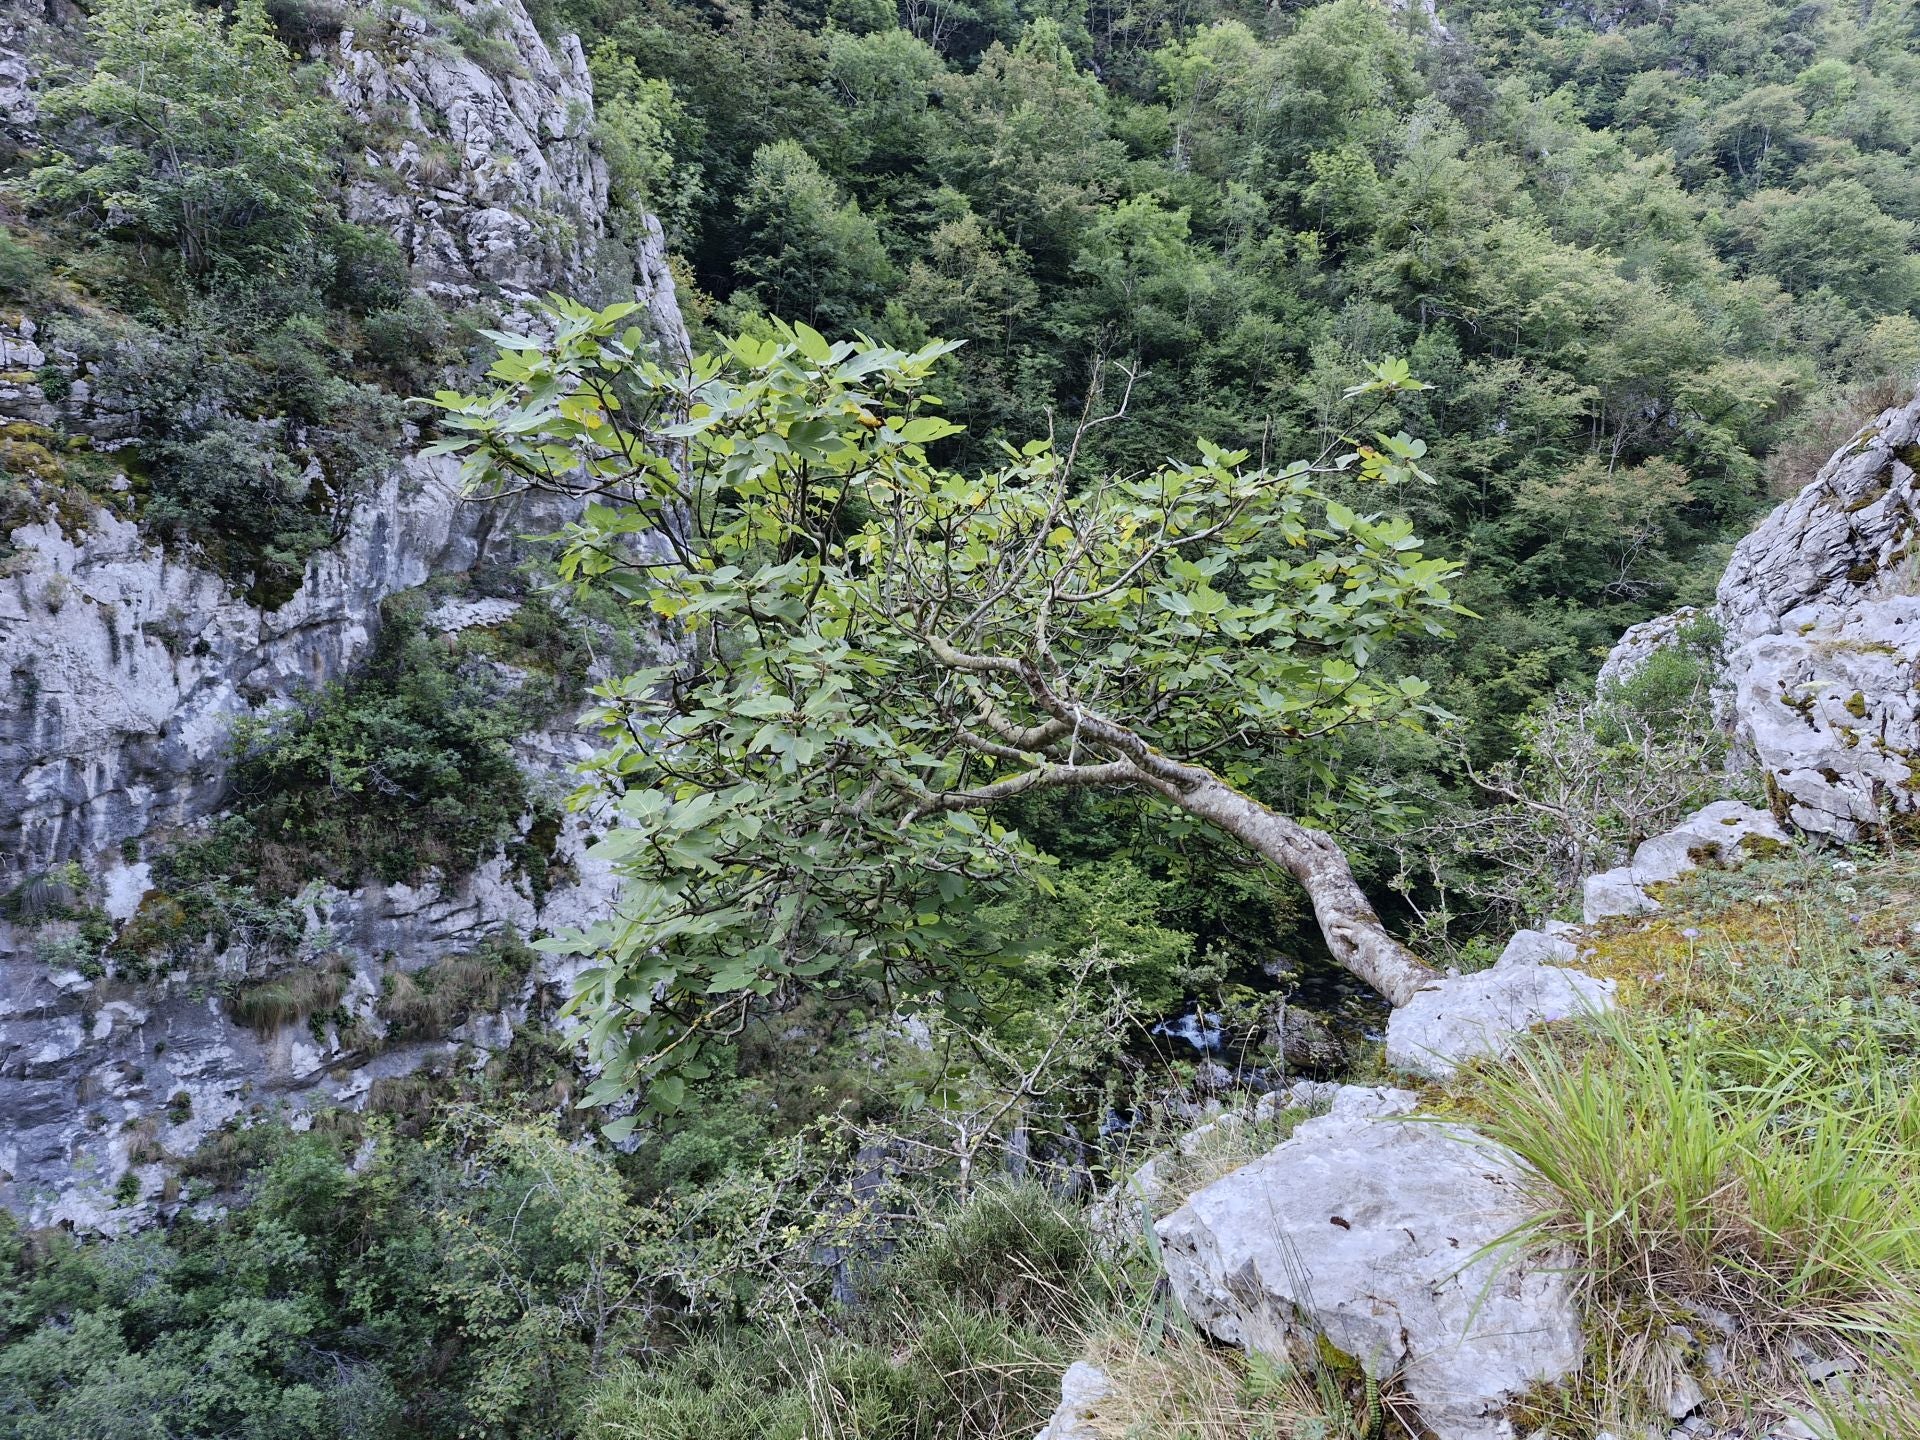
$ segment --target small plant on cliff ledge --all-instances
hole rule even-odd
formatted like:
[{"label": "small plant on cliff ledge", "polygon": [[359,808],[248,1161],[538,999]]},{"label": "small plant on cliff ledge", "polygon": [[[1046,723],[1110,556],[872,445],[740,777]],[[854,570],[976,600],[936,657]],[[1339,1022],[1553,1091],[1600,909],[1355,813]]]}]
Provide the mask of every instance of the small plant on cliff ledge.
[{"label": "small plant on cliff ledge", "polygon": [[[781,325],[772,340],[738,339],[679,374],[651,360],[628,303],[600,311],[560,301],[543,340],[502,335],[488,395],[440,394],[446,452],[464,455],[471,488],[495,496],[544,486],[596,497],[564,535],[563,576],[624,595],[679,635],[681,658],[603,686],[600,717],[611,743],[590,772],[620,821],[599,848],[628,878],[620,912],[572,943],[602,956],[579,994],[610,1060],[594,1100],[652,1079],[655,1105],[676,1106],[702,1036],[735,1029],[757,998],[804,986],[934,993],[957,966],[946,910],[972,885],[994,886],[1042,858],[991,812],[1020,795],[1092,787],[1131,793],[1222,831],[1304,886],[1335,958],[1396,1003],[1432,974],[1384,930],[1333,838],[1245,792],[1258,765],[1286,753],[1312,768],[1316,741],[1360,725],[1417,725],[1431,710],[1424,681],[1378,674],[1373,660],[1397,636],[1445,634],[1454,564],[1425,556],[1407,520],[1352,510],[1331,491],[1383,499],[1419,476],[1420,441],[1382,434],[1279,467],[1200,441],[1197,456],[1138,475],[1091,474],[1080,458],[1087,431],[1124,411],[1132,384],[1069,435],[1006,448],[999,469],[964,475],[941,468],[928,448],[958,433],[927,390],[947,343],[908,353]],[[1355,398],[1420,388],[1401,361],[1385,361]]]}]

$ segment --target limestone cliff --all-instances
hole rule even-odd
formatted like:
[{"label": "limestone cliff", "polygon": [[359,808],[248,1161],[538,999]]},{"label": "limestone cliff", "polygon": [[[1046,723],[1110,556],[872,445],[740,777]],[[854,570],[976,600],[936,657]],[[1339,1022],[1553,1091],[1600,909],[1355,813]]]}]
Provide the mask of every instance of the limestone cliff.
[{"label": "limestone cliff", "polygon": [[[1882,413],[1836,453],[1805,488],[1775,509],[1737,546],[1717,589],[1714,613],[1725,634],[1722,685],[1726,714],[1738,741],[1760,766],[1779,818],[1803,831],[1840,840],[1855,839],[1920,813],[1920,784],[1915,767],[1920,748],[1920,405],[1919,398]],[[1627,675],[1674,634],[1691,612],[1638,625],[1621,638],[1602,673],[1602,682]]]},{"label": "limestone cliff", "polygon": [[[147,891],[146,837],[218,814],[226,797],[227,739],[235,721],[346,673],[368,652],[389,597],[503,556],[520,534],[554,528],[567,507],[558,497],[494,507],[465,502],[449,462],[403,453],[332,544],[311,556],[292,598],[266,610],[188,552],[164,550],[123,514],[56,515],[13,531],[0,606],[0,892],[30,893],[55,866],[79,865],[114,924],[128,920]],[[538,885],[502,855],[456,882],[304,891],[297,965],[326,965],[327,1019],[239,1025],[221,996],[269,962],[245,942],[139,982],[48,963],[62,937],[21,907],[0,924],[0,1200],[37,1222],[111,1228],[136,1221],[177,1193],[173,1165],[234,1117],[360,1101],[376,1079],[497,1049],[540,985],[562,977],[525,974],[486,996],[497,1005],[430,1039],[389,1035],[374,1005],[384,978],[470,952],[509,927],[523,935],[578,923],[607,901],[607,874],[586,856],[587,822],[576,817],[540,839],[559,884]],[[546,43],[517,0],[485,7],[452,0],[447,21],[498,15],[487,66],[461,52],[438,21],[395,5],[317,48],[331,91],[363,130],[364,158],[342,201],[348,216],[392,232],[424,288],[525,321],[526,302],[549,289],[642,301],[664,354],[687,351],[658,225],[610,222],[605,169],[592,144],[593,93],[577,40]],[[49,346],[34,315],[10,315],[0,333],[0,421],[26,421],[112,449],[116,424],[96,408],[83,366]],[[24,147],[34,120],[28,35],[12,24],[0,32],[0,124]],[[521,762],[553,792],[588,743],[564,725],[521,742]],[[499,614],[443,615],[440,629],[499,622]]]}]

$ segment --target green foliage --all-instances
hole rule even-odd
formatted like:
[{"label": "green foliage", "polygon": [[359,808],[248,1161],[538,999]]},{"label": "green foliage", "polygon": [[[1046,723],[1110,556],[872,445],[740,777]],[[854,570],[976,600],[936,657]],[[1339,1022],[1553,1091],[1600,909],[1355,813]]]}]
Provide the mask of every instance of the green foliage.
[{"label": "green foliage", "polygon": [[1084,1217],[1036,1188],[996,1185],[981,1189],[924,1239],[907,1250],[885,1273],[885,1286],[926,1303],[939,1303],[942,1296],[979,1312],[1003,1316],[1026,1328],[1064,1328],[1082,1316],[1101,1283],[1100,1266]]},{"label": "green foliage", "polygon": [[791,314],[837,334],[849,329],[877,309],[894,276],[876,226],[854,201],[845,199],[807,151],[795,142],[783,140],[754,153],[741,220],[758,239],[737,266],[759,306],[772,313]]},{"label": "green foliage", "polygon": [[295,848],[323,873],[349,884],[369,875],[388,881],[415,880],[430,866],[457,874],[477,863],[511,836],[530,801],[525,780],[507,744],[533,717],[520,709],[487,667],[463,665],[422,630],[417,612],[403,604],[391,607],[368,665],[347,681],[337,682],[284,711],[236,726],[232,779],[241,812],[264,841]]},{"label": "green foliage", "polygon": [[320,1015],[334,1008],[345,993],[349,976],[349,965],[341,957],[329,957],[312,965],[289,971],[273,978],[236,987],[227,997],[226,1011],[238,1024],[245,1025],[264,1037],[299,1020]]},{"label": "green foliage", "polygon": [[677,230],[701,197],[699,174],[675,162],[675,152],[687,123],[684,110],[667,80],[646,75],[610,41],[596,45],[589,59],[595,89],[597,134],[609,171],[610,202],[630,219],[648,213]]},{"label": "green foliage", "polygon": [[99,226],[176,248],[189,273],[202,276],[225,264],[259,263],[304,241],[318,205],[332,122],[328,110],[303,94],[287,49],[276,39],[261,0],[242,0],[230,21],[187,0],[107,0],[92,11],[88,33],[100,56],[91,75],[49,90],[41,104],[54,119],[84,117],[73,152],[59,152],[33,174],[36,191],[50,205],[90,207]]},{"label": "green foliage", "polygon": [[5,230],[0,230],[0,293],[14,299],[25,295],[33,289],[45,272],[45,263],[37,251]]},{"label": "green foliage", "polygon": [[471,955],[448,956],[416,972],[396,970],[385,976],[377,1008],[392,1040],[439,1038],[472,1015],[498,1011],[506,1000],[518,992],[533,967],[535,954],[515,935],[507,931]]},{"label": "green foliage", "polygon": [[514,1112],[454,1107],[426,1144],[402,1141],[374,1120],[363,1137],[255,1129],[245,1202],[220,1220],[188,1219],[132,1238],[81,1245],[63,1233],[29,1237],[0,1219],[0,1385],[8,1434],[27,1440],[148,1433],[155,1425],[184,1440],[241,1434],[284,1440],[445,1440],[461,1437],[648,1437],[653,1440],[841,1434],[920,1440],[992,1440],[1033,1430],[1052,1407],[1071,1329],[1113,1286],[1095,1266],[1079,1213],[1035,1190],[992,1188],[910,1244],[900,1261],[869,1266],[859,1307],[750,1328],[690,1320],[665,1286],[685,1240],[626,1186],[609,1154]]},{"label": "green foliage", "polygon": [[1705,611],[1678,628],[1671,642],[1658,648],[1628,677],[1605,688],[1601,696],[1602,709],[1598,727],[1602,743],[1618,743],[1636,729],[1650,730],[1655,736],[1670,737],[1689,727],[1697,731],[1717,729],[1710,693],[1722,660],[1723,631],[1715,615]]},{"label": "green foliage", "polygon": [[[685,379],[661,368],[621,323],[634,306],[554,308],[551,340],[505,337],[488,396],[441,395],[447,452],[466,454],[468,480],[483,493],[505,492],[583,466],[590,484],[627,502],[593,505],[565,532],[561,576],[623,595],[679,631],[693,659],[641,670],[601,688],[610,749],[593,764],[622,822],[597,848],[629,877],[620,915],[571,943],[605,958],[580,984],[609,1067],[595,1098],[652,1078],[665,1060],[696,1068],[698,1039],[785,987],[900,986],[926,993],[957,968],[945,909],[970,886],[992,888],[1039,857],[985,811],[1032,789],[1144,782],[1127,757],[1203,754],[1239,782],[1257,760],[1355,726],[1416,725],[1430,710],[1423,681],[1373,673],[1374,655],[1401,635],[1440,633],[1454,565],[1424,556],[1408,521],[1353,509],[1326,493],[1331,480],[1370,498],[1415,475],[1424,446],[1404,433],[1278,468],[1201,441],[1198,462],[1169,462],[1141,478],[1077,475],[1078,444],[1009,446],[1000,468],[967,476],[937,467],[926,448],[958,431],[933,413],[924,390],[947,345],[912,353],[826,340],[802,325],[698,361]],[[1354,395],[1414,391],[1403,362],[1383,362]],[[627,563],[621,547],[644,534],[667,546],[671,558]],[[682,1083],[671,1074],[656,1080],[651,1103],[671,1109]]]}]

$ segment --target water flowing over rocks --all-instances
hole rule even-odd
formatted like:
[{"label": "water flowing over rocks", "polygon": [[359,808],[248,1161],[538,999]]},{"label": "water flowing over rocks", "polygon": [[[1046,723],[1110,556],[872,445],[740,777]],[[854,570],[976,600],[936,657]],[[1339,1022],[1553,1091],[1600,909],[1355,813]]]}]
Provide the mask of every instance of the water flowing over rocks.
[{"label": "water flowing over rocks", "polygon": [[1403,1119],[1418,1101],[1409,1091],[1342,1086],[1327,1115],[1307,1121],[1270,1153],[1198,1192],[1157,1226],[1166,1273],[1187,1315],[1216,1338],[1283,1359],[1298,1359],[1321,1336],[1377,1378],[1398,1372],[1402,1388],[1438,1440],[1506,1440],[1514,1433],[1504,1411],[1527,1386],[1559,1379],[1578,1366],[1582,1347],[1579,1315],[1567,1277],[1549,1257],[1483,1252],[1529,1218],[1523,1174],[1516,1160],[1455,1126]]},{"label": "water flowing over rocks", "polygon": [[[550,494],[485,505],[464,501],[452,461],[403,452],[332,545],[313,553],[291,598],[266,610],[188,553],[167,550],[109,509],[17,528],[0,590],[0,894],[61,863],[80,864],[115,922],[136,914],[152,874],[137,852],[144,838],[217,815],[227,797],[227,742],[234,722],[350,672],[372,646],[385,600],[435,579],[514,559],[518,535],[557,529],[579,502]],[[324,1016],[250,1029],[230,1016],[221,993],[264,975],[261,949],[242,943],[138,983],[47,963],[47,927],[0,921],[0,1202],[36,1223],[113,1230],[146,1221],[175,1194],[167,1171],[231,1118],[277,1113],[298,1123],[326,1105],[360,1105],[375,1085],[427,1065],[484,1064],[541,996],[565,991],[570,961],[532,963],[495,1010],[477,1011],[432,1040],[388,1037],[375,1004],[388,977],[469,953],[510,929],[523,936],[583,926],[611,904],[612,877],[591,855],[592,816],[570,815],[541,840],[558,881],[539,887],[501,854],[460,879],[301,892],[303,938],[273,965],[344,964],[339,1004]],[[605,165],[592,146],[593,95],[578,41],[545,42],[518,0],[486,7],[455,0],[460,16],[495,15],[496,69],[463,55],[431,22],[403,7],[382,8],[314,56],[331,69],[327,87],[366,130],[365,171],[344,197],[350,217],[393,233],[426,290],[526,320],[527,302],[549,289],[640,301],[664,356],[688,351],[659,227],[646,217],[610,218]],[[32,372],[72,360],[48,349],[32,315],[0,316],[0,420],[55,426],[111,446],[121,427],[95,409],[84,377],[53,400]],[[0,19],[0,122],[23,145],[34,113],[26,29]],[[517,744],[518,761],[550,797],[591,743],[566,720]],[[429,617],[440,631],[499,622],[501,601],[476,600]]]}]

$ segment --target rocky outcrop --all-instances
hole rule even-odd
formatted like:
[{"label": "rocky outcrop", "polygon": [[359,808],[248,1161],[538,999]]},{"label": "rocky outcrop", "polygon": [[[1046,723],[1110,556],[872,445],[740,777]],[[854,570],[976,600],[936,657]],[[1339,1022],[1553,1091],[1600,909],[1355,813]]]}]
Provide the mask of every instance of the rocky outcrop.
[{"label": "rocky outcrop", "polygon": [[0,584],[0,676],[8,701],[0,710],[0,856],[16,875],[73,858],[89,862],[156,827],[192,821],[215,810],[224,790],[226,738],[236,717],[343,674],[371,643],[383,599],[439,575],[472,568],[505,536],[539,522],[539,516],[463,504],[456,465],[445,460],[407,459],[354,515],[343,539],[312,556],[298,592],[276,611],[258,610],[216,574],[168,554],[128,521],[102,509],[73,537],[52,520],[15,530],[16,561]]},{"label": "rocky outcrop", "polygon": [[1719,801],[1702,808],[1673,829],[1640,844],[1629,864],[1588,877],[1584,884],[1583,919],[1589,924],[1611,917],[1649,913],[1661,907],[1648,888],[1669,882],[1704,863],[1721,866],[1737,865],[1742,857],[1787,843],[1790,837],[1772,817],[1737,801]]},{"label": "rocky outcrop", "polygon": [[38,118],[37,100],[33,91],[34,68],[29,57],[35,31],[23,14],[0,15],[0,130],[5,132],[7,146],[21,145],[32,138],[32,129]]},{"label": "rocky outcrop", "polygon": [[[501,856],[459,880],[371,886],[351,891],[315,885],[302,895],[303,935],[293,955],[262,956],[247,942],[135,984],[54,967],[23,926],[0,926],[0,1117],[0,1203],[32,1223],[96,1231],[122,1230],[207,1195],[210,1184],[178,1183],[178,1171],[222,1126],[271,1118],[302,1128],[320,1109],[361,1106],[379,1085],[422,1070],[478,1069],[507,1047],[537,998],[565,998],[573,962],[548,957],[532,963],[506,956],[497,1002],[466,1007],[445,1027],[401,1024],[387,1008],[397,980],[465,959],[489,936],[559,931],[586,924],[613,902],[614,884],[610,869],[590,853],[591,827],[577,816],[554,837],[552,862],[575,878],[545,893]],[[327,974],[326,1005],[283,1018],[248,1016],[233,998],[288,974]],[[146,892],[145,864],[115,867],[102,878],[110,910],[123,919]]]},{"label": "rocky outcrop", "polygon": [[1715,597],[1728,648],[1726,676],[1740,737],[1762,767],[1783,818],[1801,830],[1845,840],[1920,809],[1915,756],[1920,753],[1920,494],[1916,490],[1916,466],[1920,466],[1920,399],[1879,416],[1798,495],[1778,508],[1737,547]]},{"label": "rocky outcrop", "polygon": [[1686,606],[1627,628],[1613,645],[1596,678],[1596,689],[1603,698],[1614,688],[1632,678],[1653,655],[1674,645],[1684,630],[1701,618],[1699,607]]},{"label": "rocky outcrop", "polygon": [[549,46],[519,1],[448,0],[441,18],[396,4],[372,6],[326,53],[329,91],[364,128],[363,171],[346,189],[348,217],[394,234],[424,289],[457,302],[498,297],[512,309],[556,288],[596,301],[636,297],[648,308],[654,337],[672,357],[689,352],[658,225],[649,217],[622,217],[638,231],[633,244],[620,242],[609,210],[607,166],[593,144],[594,105],[591,81],[579,39],[565,35]]},{"label": "rocky outcrop", "polygon": [[[292,598],[265,610],[189,554],[165,551],[116,508],[62,509],[12,532],[0,570],[0,895],[58,864],[81,865],[116,922],[135,914],[148,884],[142,838],[218,814],[226,788],[227,739],[235,721],[348,672],[370,647],[389,596],[511,557],[517,535],[557,529],[574,503],[555,495],[484,505],[464,501],[452,462],[403,452],[336,541],[310,557]],[[524,936],[585,925],[610,903],[611,878],[590,854],[590,818],[571,815],[550,838],[551,890],[499,856],[460,880],[302,893],[299,941],[271,962],[296,973],[330,967],[323,1013],[237,1023],[232,993],[263,978],[260,949],[241,944],[138,983],[61,964],[48,926],[0,922],[0,1201],[36,1222],[118,1229],[180,1200],[173,1165],[229,1120],[276,1113],[298,1124],[324,1106],[361,1104],[375,1084],[427,1066],[479,1063],[505,1045],[535,994],[566,987],[565,961],[530,963],[504,994],[433,1037],[387,1032],[379,1001],[391,983],[514,931]],[[425,288],[464,304],[490,305],[524,325],[528,301],[550,288],[643,302],[663,354],[687,350],[658,226],[643,217],[608,218],[605,168],[592,148],[593,98],[578,42],[545,43],[518,0],[483,6],[456,0],[438,20],[398,6],[376,11],[314,56],[330,69],[329,87],[368,137],[344,201],[351,216],[394,233]],[[60,428],[111,448],[114,417],[96,414],[83,376],[53,400],[35,372],[62,363],[30,316],[7,316],[0,332],[0,420]],[[18,24],[0,20],[0,118],[17,142],[31,114]],[[556,790],[588,742],[564,727],[521,741],[521,765]],[[500,622],[499,601],[434,617],[440,629]]]},{"label": "rocky outcrop", "polygon": [[[1881,414],[1842,449],[1798,495],[1779,506],[1737,546],[1717,589],[1714,614],[1724,631],[1723,701],[1739,742],[1761,768],[1778,818],[1807,833],[1847,842],[1920,813],[1920,495],[1915,479],[1920,460],[1920,398]],[[1602,677],[1627,673],[1680,626],[1668,617],[1627,631],[1606,664]]]},{"label": "rocky outcrop", "polygon": [[[1507,1056],[1516,1038],[1540,1025],[1601,1013],[1613,1007],[1615,985],[1566,966],[1579,953],[1569,940],[1542,932],[1520,931],[1496,965],[1482,972],[1439,979],[1392,1013],[1386,1032],[1386,1060],[1394,1070],[1433,1079],[1444,1079],[1468,1060]],[[1545,950],[1553,959],[1533,958]]]},{"label": "rocky outcrop", "polygon": [[1395,1376],[1430,1432],[1441,1440],[1508,1440],[1514,1433],[1505,1411],[1527,1387],[1560,1379],[1577,1368],[1582,1350],[1580,1319],[1566,1274],[1553,1255],[1525,1255],[1497,1244],[1530,1217],[1519,1162],[1456,1126],[1403,1120],[1417,1102],[1411,1091],[1342,1087],[1326,1116],[1304,1122],[1270,1153],[1200,1191],[1157,1226],[1162,1256],[1174,1292],[1190,1318],[1218,1339],[1295,1362],[1323,1338],[1375,1377]]}]

